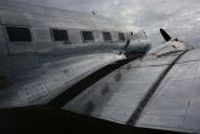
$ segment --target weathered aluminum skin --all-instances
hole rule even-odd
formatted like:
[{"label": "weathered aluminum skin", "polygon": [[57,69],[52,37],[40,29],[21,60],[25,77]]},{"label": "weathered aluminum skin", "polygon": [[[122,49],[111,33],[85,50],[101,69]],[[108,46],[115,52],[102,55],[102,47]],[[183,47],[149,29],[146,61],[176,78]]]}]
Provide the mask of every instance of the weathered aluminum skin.
[{"label": "weathered aluminum skin", "polygon": [[[25,74],[31,71],[45,63],[59,60],[74,56],[81,55],[91,54],[108,52],[113,53],[113,51],[120,51],[123,47],[125,45],[125,41],[120,41],[118,36],[118,32],[124,32],[126,40],[132,38],[134,39],[134,46],[142,46],[149,43],[143,32],[133,25],[129,25],[122,22],[115,21],[110,19],[98,16],[95,16],[77,12],[42,6],[37,6],[27,2],[26,3],[15,0],[1,0],[0,3],[0,76],[1,76],[10,81],[15,81]],[[32,41],[30,42],[10,42],[6,30],[6,26],[16,26],[29,28],[31,33]],[[69,38],[69,42],[59,41],[54,41],[51,34],[50,30],[51,28],[67,30]],[[88,42],[84,42],[82,38],[81,33],[83,30],[92,31],[94,36],[94,41]],[[112,42],[105,42],[102,35],[102,31],[107,31],[111,32]],[[134,32],[134,36],[131,36],[130,32]]]},{"label": "weathered aluminum skin", "polygon": [[[167,55],[156,55],[152,53],[145,57],[132,62],[126,65],[99,81],[73,100],[64,106],[63,109],[69,110],[75,112],[120,123],[132,125],[128,122],[132,115],[135,111],[140,102],[159,76],[181,52],[173,51],[175,52],[169,53],[165,48]],[[138,127],[154,128],[159,129],[193,133],[200,133],[200,119],[199,114],[200,110],[199,87],[199,80],[200,72],[199,68],[200,64],[200,48],[195,50],[191,50],[186,53],[178,60],[161,82],[156,90],[156,91],[148,102],[135,124],[131,124]],[[171,51],[171,47],[165,47]],[[178,50],[182,48],[181,44]]]},{"label": "weathered aluminum skin", "polygon": [[[172,63],[181,53],[176,51],[183,47],[185,43],[181,43],[174,41],[170,43],[168,42],[166,46],[162,51],[164,50],[168,53],[173,51],[174,53],[167,55],[161,55],[149,54],[140,59],[134,61],[122,67],[116,71],[107,76],[96,83],[89,88],[63,107],[63,109],[69,110],[71,111],[89,115],[95,117],[113,121],[124,124],[126,124],[131,117],[133,113],[137,110],[138,105],[140,105],[141,100],[143,100],[145,96],[160,76],[165,69],[172,64]],[[176,45],[179,48],[171,50],[171,45]],[[160,50],[158,49],[157,53],[160,54]]]},{"label": "weathered aluminum skin", "polygon": [[68,88],[91,73],[106,65],[118,60],[126,58],[124,56],[115,54],[107,53],[102,54],[93,54],[73,57],[45,64],[41,67],[25,75],[12,85],[0,91],[0,108],[7,108],[27,106],[38,105],[43,105],[50,101],[66,90]]},{"label": "weathered aluminum skin", "polygon": [[137,123],[137,126],[142,127],[165,129],[190,132],[200,133],[200,115],[199,117],[200,109],[200,91],[199,87],[200,81],[200,58],[199,60],[200,54],[200,49],[195,49],[197,50],[192,50],[186,53],[171,70],[164,80],[160,85],[157,91],[152,98],[145,109]]},{"label": "weathered aluminum skin", "polygon": [[[123,23],[119,23],[102,17],[88,15],[71,11],[60,10],[46,7],[30,5],[27,3],[16,2],[7,0],[5,1],[0,1],[0,76],[15,80],[14,84],[0,91],[0,108],[8,108],[35,105],[45,105],[69,87],[105,65],[106,65],[125,57],[118,54],[123,48],[126,42],[120,42],[117,38],[117,31],[126,32],[126,39],[133,39],[131,49],[133,49],[137,46],[144,46],[150,42],[144,37],[143,32],[139,32],[137,28]],[[175,40],[171,40],[148,54],[142,58],[136,60],[126,65],[106,76],[77,96],[71,101],[61,108],[63,109],[123,124],[127,124],[140,103],[153,85],[158,79],[165,69],[169,67],[178,56],[187,48],[184,42],[180,42]],[[156,90],[147,105],[134,125],[138,127],[145,127],[169,130],[200,133],[200,118],[199,114],[200,110],[199,88],[200,62],[200,50],[196,49],[188,52],[175,64]],[[33,41],[30,43],[22,42],[18,43],[9,42],[5,30],[6,25],[28,26],[31,30]],[[49,29],[51,28],[67,29],[69,33],[70,44],[63,42],[56,42],[52,41]],[[95,40],[91,42],[84,43],[80,34],[81,30],[90,30],[94,32]],[[110,31],[114,42],[104,42],[102,35],[102,31]],[[130,31],[134,31],[134,36],[130,36]]]}]

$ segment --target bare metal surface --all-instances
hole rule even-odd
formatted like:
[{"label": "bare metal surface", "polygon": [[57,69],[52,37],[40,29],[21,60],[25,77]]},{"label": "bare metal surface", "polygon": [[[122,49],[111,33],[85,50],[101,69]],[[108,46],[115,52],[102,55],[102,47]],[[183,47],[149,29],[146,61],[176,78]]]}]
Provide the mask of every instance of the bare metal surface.
[{"label": "bare metal surface", "polygon": [[[64,10],[42,6],[37,6],[32,4],[28,2],[27,3],[10,0],[1,0],[0,3],[0,74],[7,78],[10,81],[14,81],[28,72],[32,71],[39,66],[45,63],[66,58],[73,56],[82,55],[91,53],[108,52],[119,51],[125,44],[125,42],[119,41],[118,32],[124,32],[126,40],[131,38],[135,38],[134,46],[143,46],[149,43],[143,33],[137,28],[133,25],[126,24],[122,22],[112,20],[108,18],[98,16],[94,16],[82,13],[72,11]],[[30,29],[32,40],[32,42],[10,42],[6,30],[6,26],[15,26],[26,27]],[[69,38],[69,42],[68,43],[61,41],[52,41],[50,30],[52,28],[67,30]],[[93,32],[95,40],[91,42],[83,42],[81,34],[83,30],[91,31]],[[111,32],[112,42],[105,42],[102,35],[102,31],[107,31]],[[137,34],[137,38],[130,36],[130,30]]]},{"label": "bare metal surface", "polygon": [[[156,80],[162,72],[178,55],[173,56],[169,56],[161,58],[157,58],[153,56],[148,56],[142,59],[139,59],[122,67],[116,71],[109,75],[104,78],[93,85],[84,92],[78,96],[73,100],[64,106],[63,109],[69,110],[71,111],[89,115],[107,120],[109,120],[124,124],[128,121],[132,114],[136,109],[139,103],[143,98],[146,94],[152,85]],[[163,62],[167,64],[161,64],[160,60]]]},{"label": "bare metal surface", "polygon": [[[129,50],[134,50],[142,48],[147,45],[149,45],[149,41],[145,38],[143,33],[137,27],[120,22],[117,22],[103,17],[84,14],[72,11],[63,10],[40,6],[36,6],[26,3],[16,2],[8,0],[4,1],[0,1],[0,75],[4,78],[16,80],[14,84],[0,91],[0,108],[7,108],[34,105],[44,105],[57,96],[70,86],[94,71],[114,61],[125,58],[116,54],[124,48],[125,42],[120,42],[117,36],[118,32],[125,32],[125,36],[126,40],[133,39]],[[147,55],[124,66],[103,78],[80,94],[62,108],[63,109],[123,124],[126,124],[138,107],[152,86],[160,76],[187,47],[185,42],[180,42],[176,40],[170,40],[154,50]],[[200,92],[199,88],[200,78],[200,49],[191,50],[182,57],[171,69],[164,79],[158,83],[158,88],[145,106],[140,115],[136,120],[136,127],[142,127],[200,133],[200,119],[199,115],[200,111]],[[10,42],[4,28],[9,25],[18,26],[24,26],[30,29],[33,40],[32,42]],[[69,39],[70,43],[62,42],[55,42],[51,39],[50,28],[64,29],[68,31]],[[82,30],[88,30],[93,32],[95,40],[91,42],[84,43],[81,36]],[[113,42],[104,42],[102,35],[102,31],[110,31],[112,36]],[[135,32],[132,37],[129,32]]]},{"label": "bare metal surface", "polygon": [[137,126],[154,128],[165,129],[180,131],[195,132],[199,133],[200,127],[200,117],[199,119],[200,108],[199,101],[200,103],[199,94],[199,85],[200,81],[199,77],[200,71],[199,69],[200,63],[199,61],[191,61],[199,58],[200,50],[192,50],[185,54],[173,68],[161,84],[155,94],[152,98],[148,105],[145,109],[141,117],[137,123]]},{"label": "bare metal surface", "polygon": [[114,55],[114,54],[105,53],[102,55],[103,54],[99,54],[80,56],[74,57],[59,61],[51,63],[48,63],[35,70],[30,73],[27,74],[14,84],[4,89],[0,92],[0,108],[7,108],[24,106],[37,105],[44,104],[48,102],[64,91],[68,87],[74,83],[85,77],[89,74],[105,65],[115,61],[123,58],[123,56]]}]

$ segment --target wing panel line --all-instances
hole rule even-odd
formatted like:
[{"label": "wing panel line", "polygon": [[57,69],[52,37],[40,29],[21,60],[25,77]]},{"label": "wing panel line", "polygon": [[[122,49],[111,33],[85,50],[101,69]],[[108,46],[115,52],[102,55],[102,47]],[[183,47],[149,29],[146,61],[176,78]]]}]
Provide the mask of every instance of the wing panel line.
[{"label": "wing panel line", "polygon": [[128,125],[134,126],[142,113],[144,109],[148,103],[150,99],[151,99],[153,95],[156,91],[160,84],[169,72],[182,56],[188,52],[188,50],[187,50],[183,52],[178,56],[177,57],[177,58],[172,61],[172,63],[163,71],[155,82],[150,89],[146,94],[142,100],[141,100],[136,109],[133,113],[132,115],[126,123]]}]

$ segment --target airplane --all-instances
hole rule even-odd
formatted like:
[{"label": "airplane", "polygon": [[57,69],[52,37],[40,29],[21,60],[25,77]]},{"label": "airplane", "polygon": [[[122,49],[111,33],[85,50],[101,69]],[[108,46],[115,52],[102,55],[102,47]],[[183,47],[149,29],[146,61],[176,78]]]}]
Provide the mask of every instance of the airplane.
[{"label": "airplane", "polygon": [[200,133],[200,123],[199,110],[200,106],[199,91],[199,49],[194,49],[187,43],[176,38],[172,38],[165,30],[161,28],[160,32],[166,42],[157,47],[153,47],[146,33],[142,30],[132,25],[116,21],[96,15],[90,15],[82,13],[49,7],[34,5],[29,3],[7,0],[5,1],[0,1],[0,88],[0,133],[7,133],[75,133],[81,132],[92,133],[182,133]]}]

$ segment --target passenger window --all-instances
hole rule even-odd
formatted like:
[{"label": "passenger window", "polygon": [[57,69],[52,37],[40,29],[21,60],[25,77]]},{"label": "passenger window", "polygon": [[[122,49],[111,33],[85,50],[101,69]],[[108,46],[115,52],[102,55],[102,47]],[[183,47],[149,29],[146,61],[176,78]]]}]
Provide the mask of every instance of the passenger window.
[{"label": "passenger window", "polygon": [[112,41],[112,38],[110,32],[103,32],[103,35],[104,41]]},{"label": "passenger window", "polygon": [[90,31],[83,31],[82,34],[83,40],[86,41],[93,41],[94,39],[93,33]]},{"label": "passenger window", "polygon": [[6,30],[8,35],[9,41],[14,42],[19,42],[21,41],[30,42],[32,41],[31,36],[30,29],[26,27],[9,26],[8,26],[7,25]]},{"label": "passenger window", "polygon": [[65,30],[55,29],[51,29],[51,31],[52,37],[54,41],[68,41],[69,40],[67,31]]},{"label": "passenger window", "polygon": [[121,41],[125,41],[125,38],[124,33],[118,33],[119,37],[120,42]]}]

